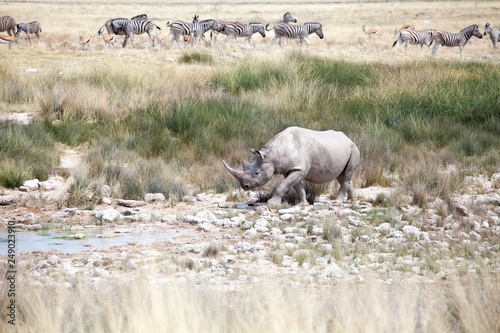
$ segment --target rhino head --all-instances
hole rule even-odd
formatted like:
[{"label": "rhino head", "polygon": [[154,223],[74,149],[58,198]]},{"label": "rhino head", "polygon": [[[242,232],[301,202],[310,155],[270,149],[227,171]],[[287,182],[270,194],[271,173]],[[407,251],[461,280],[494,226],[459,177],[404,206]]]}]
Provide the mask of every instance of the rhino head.
[{"label": "rhino head", "polygon": [[225,167],[240,183],[241,187],[245,190],[249,190],[264,184],[270,180],[274,174],[274,166],[270,162],[266,152],[253,149],[249,150],[254,154],[254,158],[253,163],[250,163],[243,161],[243,171],[232,169],[223,159],[223,163]]}]

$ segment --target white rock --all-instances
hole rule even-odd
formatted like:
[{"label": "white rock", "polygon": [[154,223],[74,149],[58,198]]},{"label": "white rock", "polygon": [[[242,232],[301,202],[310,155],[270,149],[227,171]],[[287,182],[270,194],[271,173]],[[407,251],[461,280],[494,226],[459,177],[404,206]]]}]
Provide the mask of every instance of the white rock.
[{"label": "white rock", "polygon": [[172,214],[166,214],[168,215],[164,215],[161,220],[163,222],[169,222],[171,223],[176,221],[177,220],[177,216]]},{"label": "white rock", "polygon": [[390,223],[386,223],[388,222],[384,223],[383,223],[378,226],[378,231],[381,232],[387,233],[391,231],[391,227]]},{"label": "white rock", "polygon": [[330,264],[326,266],[321,274],[321,276],[324,280],[327,279],[335,278],[339,278],[343,276],[343,271],[338,265],[334,263],[330,263]]},{"label": "white rock", "polygon": [[50,190],[54,190],[56,188],[56,184],[52,181],[51,180],[47,181],[44,181],[39,183],[39,188],[46,191]]},{"label": "white rock", "polygon": [[211,232],[213,229],[214,228],[212,224],[204,222],[205,223],[199,223],[198,225],[198,229],[200,229],[206,232]]},{"label": "white rock", "polygon": [[278,236],[282,234],[282,231],[278,228],[272,228],[271,230],[271,234],[274,236]]},{"label": "white rock", "polygon": [[38,179],[34,179],[32,180],[28,180],[23,183],[23,187],[25,187],[32,191],[37,190],[39,187],[40,181]]},{"label": "white rock", "polygon": [[144,201],[149,202],[160,202],[165,201],[165,196],[161,193],[146,193],[144,196]]},{"label": "white rock", "polygon": [[243,236],[245,238],[255,238],[258,234],[257,230],[255,228],[251,228],[246,231],[245,232]]},{"label": "white rock", "polygon": [[481,228],[481,224],[479,222],[475,221],[474,220],[474,225],[473,229],[476,231],[479,231]]},{"label": "white rock", "polygon": [[419,236],[421,232],[420,231],[417,227],[408,225],[407,225],[403,227],[402,230],[404,234],[413,236],[417,237]]},{"label": "white rock", "polygon": [[257,219],[254,226],[257,228],[258,227],[265,228],[269,228],[270,226],[269,222],[266,219],[260,218],[258,219]]},{"label": "white rock", "polygon": [[217,220],[217,218],[211,211],[205,210],[196,214],[195,216],[199,221],[206,222],[213,222]]},{"label": "white rock", "polygon": [[110,198],[104,197],[102,199],[102,203],[107,205],[111,205],[112,204],[112,200]]},{"label": "white rock", "polygon": [[57,264],[59,259],[56,255],[54,255],[50,256],[47,260],[47,263],[51,265],[55,265]]},{"label": "white rock", "polygon": [[403,232],[398,230],[394,230],[396,231],[390,232],[392,233],[388,235],[387,238],[403,238],[404,236]]},{"label": "white rock", "polygon": [[246,230],[252,228],[252,223],[250,222],[246,222],[244,223],[239,227],[243,230]]},{"label": "white rock", "polygon": [[356,275],[360,273],[358,269],[359,268],[356,268],[354,264],[351,264],[348,270],[348,273],[352,275]]},{"label": "white rock", "polygon": [[471,231],[469,234],[469,236],[477,241],[480,241],[481,239],[481,235],[479,234],[475,231]]},{"label": "white rock", "polygon": [[96,212],[96,218],[100,219],[102,222],[107,223],[115,221],[120,219],[121,217],[120,213],[116,210],[113,208],[109,208],[104,210]]},{"label": "white rock", "polygon": [[282,209],[278,210],[278,214],[281,215],[287,215],[291,214],[292,215],[300,211],[300,207],[299,206],[295,206],[291,208]]}]

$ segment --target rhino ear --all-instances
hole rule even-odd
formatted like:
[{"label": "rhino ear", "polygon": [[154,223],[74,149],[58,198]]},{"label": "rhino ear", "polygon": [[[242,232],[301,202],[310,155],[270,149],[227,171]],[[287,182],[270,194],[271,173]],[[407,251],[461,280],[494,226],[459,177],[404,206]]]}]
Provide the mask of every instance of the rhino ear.
[{"label": "rhino ear", "polygon": [[255,155],[260,157],[261,161],[265,161],[264,160],[266,156],[266,154],[265,153],[258,150],[252,148],[252,149],[249,150]]}]

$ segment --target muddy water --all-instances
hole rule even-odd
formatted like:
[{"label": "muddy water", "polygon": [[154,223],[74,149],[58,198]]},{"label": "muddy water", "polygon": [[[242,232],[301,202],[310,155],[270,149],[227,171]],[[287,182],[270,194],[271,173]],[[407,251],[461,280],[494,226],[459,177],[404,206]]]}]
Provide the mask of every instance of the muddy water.
[{"label": "muddy water", "polygon": [[[176,232],[144,233],[120,233],[112,234],[112,237],[101,238],[96,236],[103,234],[103,230],[87,230],[79,232],[67,232],[47,230],[45,231],[17,231],[15,234],[15,243],[16,253],[19,254],[23,251],[33,252],[34,251],[43,251],[58,250],[64,253],[72,254],[91,249],[96,249],[113,246],[118,246],[137,241],[144,244],[159,240],[168,240],[172,239]],[[0,255],[6,255],[8,247],[7,244],[7,231],[0,231]],[[81,239],[65,238],[76,234],[83,234],[87,237]]]}]

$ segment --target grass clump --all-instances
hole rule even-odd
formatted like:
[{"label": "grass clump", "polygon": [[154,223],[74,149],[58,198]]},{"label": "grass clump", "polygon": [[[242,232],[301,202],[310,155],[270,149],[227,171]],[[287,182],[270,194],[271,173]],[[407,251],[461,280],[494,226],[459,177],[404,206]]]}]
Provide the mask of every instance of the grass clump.
[{"label": "grass clump", "polygon": [[187,52],[183,53],[179,60],[180,63],[189,64],[197,63],[202,64],[206,64],[210,65],[214,64],[214,60],[213,56],[207,53],[198,52],[190,51],[192,52]]},{"label": "grass clump", "polygon": [[27,125],[10,125],[8,124],[0,126],[0,184],[11,188],[20,186],[26,180],[36,178],[40,180],[46,180],[59,161],[59,153],[56,147],[56,141],[38,123]]}]

